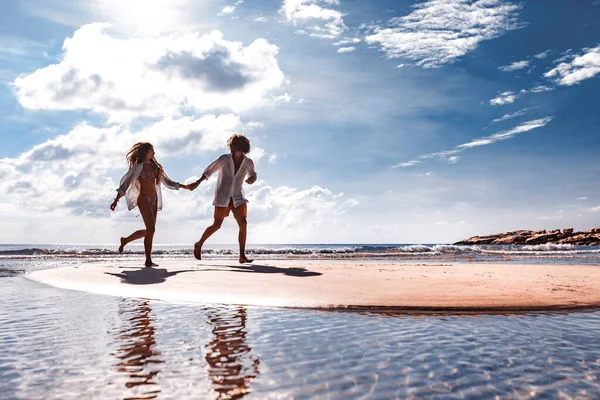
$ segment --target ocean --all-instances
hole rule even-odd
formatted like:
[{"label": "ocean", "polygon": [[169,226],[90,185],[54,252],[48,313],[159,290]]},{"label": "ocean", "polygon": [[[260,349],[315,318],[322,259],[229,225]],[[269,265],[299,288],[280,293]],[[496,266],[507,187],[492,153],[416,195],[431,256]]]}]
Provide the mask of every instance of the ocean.
[{"label": "ocean", "polygon": [[[473,262],[552,263],[561,264],[600,264],[600,246],[577,246],[566,244],[518,245],[485,245],[469,246],[445,244],[263,244],[261,245],[247,245],[246,250],[249,257],[259,259],[349,259],[399,261],[440,261]],[[117,254],[118,244],[76,245],[54,245],[0,244],[0,263],[10,260],[93,258],[112,258],[133,259],[143,257],[144,252],[142,243],[128,244],[123,254]],[[153,258],[181,258],[190,257],[192,253],[192,244],[174,244],[170,245],[153,245]],[[206,245],[203,249],[203,255],[208,259],[237,259],[238,253],[237,245]]]},{"label": "ocean", "polygon": [[[575,312],[477,313],[344,312],[337,310],[311,310],[179,303],[116,297],[58,289],[25,278],[28,271],[71,265],[82,267],[110,259],[143,264],[143,247],[131,244],[121,256],[113,245],[0,245],[0,399],[79,399],[83,398],[146,399],[311,399],[316,398],[355,399],[425,398],[429,399],[544,398],[600,398],[600,309]],[[258,259],[361,259],[376,265],[380,260],[404,262],[462,262],[587,264],[600,267],[600,248],[559,245],[519,246],[458,246],[443,244],[360,244],[310,245],[250,245],[248,255]],[[153,259],[160,264],[161,259],[192,257],[190,245],[157,245]],[[237,259],[237,246],[206,246],[205,259]]]}]

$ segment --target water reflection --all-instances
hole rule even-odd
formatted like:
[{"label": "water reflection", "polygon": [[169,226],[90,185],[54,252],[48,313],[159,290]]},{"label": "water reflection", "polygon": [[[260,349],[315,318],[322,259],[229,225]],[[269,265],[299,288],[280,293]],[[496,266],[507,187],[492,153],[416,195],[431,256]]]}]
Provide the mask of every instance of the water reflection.
[{"label": "water reflection", "polygon": [[213,338],[206,347],[206,360],[208,364],[208,372],[213,388],[217,395],[216,399],[240,399],[250,392],[250,384],[259,373],[259,359],[253,352],[247,341],[246,321],[247,317],[245,308],[241,307],[234,308],[217,308],[209,310],[209,323],[212,327]]},{"label": "water reflection", "polygon": [[132,301],[124,299],[119,306],[119,315],[123,320],[124,324],[117,333],[119,348],[114,355],[119,361],[117,365],[117,371],[127,375],[126,388],[128,389],[124,399],[152,399],[157,397],[160,392],[157,380],[157,376],[160,371],[159,365],[164,362],[157,357],[161,354],[156,351],[155,330],[152,324],[151,309],[147,301],[141,301],[132,309]]}]

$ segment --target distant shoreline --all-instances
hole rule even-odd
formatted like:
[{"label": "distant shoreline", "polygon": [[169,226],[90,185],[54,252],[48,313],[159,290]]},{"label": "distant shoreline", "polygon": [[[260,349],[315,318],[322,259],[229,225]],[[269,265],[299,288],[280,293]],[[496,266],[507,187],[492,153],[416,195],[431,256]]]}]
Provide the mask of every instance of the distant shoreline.
[{"label": "distant shoreline", "polygon": [[464,240],[454,243],[456,245],[482,245],[486,244],[493,245],[528,245],[551,244],[566,244],[584,246],[600,246],[600,228],[595,228],[584,231],[575,232],[571,227],[564,229],[558,229],[549,231],[545,230],[523,230],[507,232],[484,236],[474,236]]}]

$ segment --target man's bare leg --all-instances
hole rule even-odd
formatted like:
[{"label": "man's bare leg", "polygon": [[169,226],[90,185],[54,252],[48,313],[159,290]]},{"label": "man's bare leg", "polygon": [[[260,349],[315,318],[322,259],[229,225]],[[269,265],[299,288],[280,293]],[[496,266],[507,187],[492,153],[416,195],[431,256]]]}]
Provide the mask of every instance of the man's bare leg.
[{"label": "man's bare leg", "polygon": [[224,218],[215,218],[213,224],[206,229],[202,236],[200,240],[194,244],[194,257],[199,260],[201,260],[201,250],[204,243],[210,236],[220,229]]},{"label": "man's bare leg", "polygon": [[235,218],[239,227],[239,231],[238,238],[240,254],[239,261],[241,263],[250,263],[254,260],[248,259],[245,255],[245,246],[247,234],[247,221],[246,217]]}]

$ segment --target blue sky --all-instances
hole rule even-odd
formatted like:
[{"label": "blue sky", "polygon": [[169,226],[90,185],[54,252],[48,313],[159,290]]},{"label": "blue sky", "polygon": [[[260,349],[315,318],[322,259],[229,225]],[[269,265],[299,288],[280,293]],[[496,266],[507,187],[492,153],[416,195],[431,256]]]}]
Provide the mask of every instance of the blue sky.
[{"label": "blue sky", "polygon": [[[249,203],[249,243],[446,243],[473,235],[520,229],[589,228],[600,226],[599,110],[600,106],[600,1],[594,1],[378,1],[312,0],[243,1],[189,0],[93,0],[85,3],[72,0],[7,0],[0,15],[0,127],[0,243],[110,243],[142,224],[137,212],[128,212],[122,203],[114,214],[108,208],[119,178],[125,171],[125,151],[138,140],[154,142],[158,157],[172,178],[184,182],[195,180],[212,160],[226,151],[225,141],[235,131],[251,138],[259,182],[245,188]],[[158,217],[157,243],[193,243],[211,221],[214,180],[195,191],[165,192],[165,207]],[[236,227],[232,219],[216,235],[213,243],[234,243]]]}]

